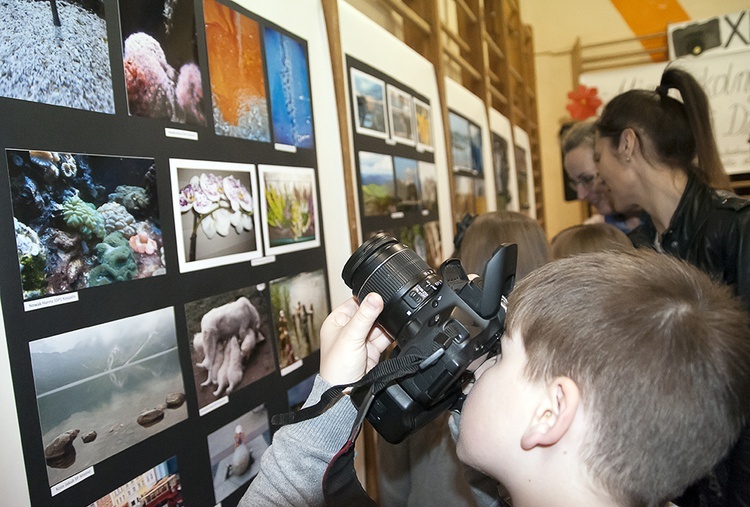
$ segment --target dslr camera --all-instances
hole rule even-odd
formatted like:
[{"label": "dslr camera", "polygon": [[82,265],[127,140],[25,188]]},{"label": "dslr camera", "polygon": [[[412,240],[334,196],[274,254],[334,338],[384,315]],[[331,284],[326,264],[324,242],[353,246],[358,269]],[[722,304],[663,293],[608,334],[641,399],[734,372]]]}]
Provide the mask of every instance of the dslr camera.
[{"label": "dslr camera", "polygon": [[403,354],[414,354],[424,358],[417,372],[394,381],[375,396],[367,414],[367,419],[384,439],[392,443],[398,443],[446,410],[461,408],[463,387],[473,378],[473,369],[484,359],[498,353],[504,326],[507,297],[514,286],[517,254],[517,244],[501,244],[486,265],[482,277],[470,280],[458,259],[449,259],[442,264],[438,273],[413,251],[390,235],[379,233],[360,245],[345,265],[341,276],[359,302],[370,292],[380,293],[385,307],[376,321],[397,343],[390,358]]}]

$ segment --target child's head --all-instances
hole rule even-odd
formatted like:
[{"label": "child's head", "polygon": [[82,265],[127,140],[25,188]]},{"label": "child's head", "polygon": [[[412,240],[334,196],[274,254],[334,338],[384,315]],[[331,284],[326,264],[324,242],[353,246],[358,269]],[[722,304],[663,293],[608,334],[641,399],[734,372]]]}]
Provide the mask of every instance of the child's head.
[{"label": "child's head", "polygon": [[501,481],[513,495],[539,495],[543,474],[563,476],[554,483],[575,487],[576,479],[621,505],[650,505],[678,495],[688,485],[708,472],[728,451],[745,423],[750,389],[748,318],[729,290],[694,268],[669,256],[635,251],[585,254],[555,261],[531,273],[511,294],[501,359],[482,374],[464,405],[457,452],[464,461]]},{"label": "child's head", "polygon": [[466,231],[460,245],[460,251],[458,255],[465,270],[469,273],[481,275],[485,266],[496,249],[503,243],[514,243],[518,244],[519,257],[517,262],[516,279],[519,280],[530,272],[548,261],[548,243],[543,229],[536,220],[520,213],[509,211],[501,210],[482,214],[476,217]]},{"label": "child's head", "polygon": [[625,251],[634,249],[632,243],[626,234],[612,224],[602,223],[576,225],[565,229],[554,236],[551,242],[551,252],[553,260],[583,253],[605,251]]}]

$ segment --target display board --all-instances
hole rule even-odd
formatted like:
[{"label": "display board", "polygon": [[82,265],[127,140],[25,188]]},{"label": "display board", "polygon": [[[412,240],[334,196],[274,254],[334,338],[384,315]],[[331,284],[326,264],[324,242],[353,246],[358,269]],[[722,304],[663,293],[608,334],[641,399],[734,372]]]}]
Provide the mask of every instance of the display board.
[{"label": "display board", "polygon": [[519,212],[536,219],[536,206],[534,180],[532,170],[531,150],[529,136],[524,130],[517,126],[513,126],[515,164],[518,186]]},{"label": "display board", "polygon": [[[272,438],[271,416],[299,406],[318,367],[319,327],[331,308],[331,293],[341,299],[340,254],[336,258],[337,272],[329,277],[329,263],[325,229],[345,229],[345,218],[331,208],[345,209],[340,160],[331,157],[339,143],[335,112],[319,104],[333,101],[330,63],[321,5],[300,0],[293,15],[272,1],[234,3],[215,0],[20,2],[0,7],[0,57],[10,68],[0,76],[0,103],[5,120],[0,128],[0,232],[6,236],[0,263],[0,297],[3,321],[3,372],[14,395],[6,411],[16,410],[30,506],[161,504],[167,500],[188,505],[237,505]],[[17,429],[6,435],[12,449]]]},{"label": "display board", "polygon": [[451,143],[450,149],[453,157],[452,177],[454,194],[453,201],[453,220],[459,223],[466,213],[473,215],[496,210],[496,199],[487,197],[495,195],[495,184],[487,110],[483,101],[458,83],[446,77],[446,100],[448,105]]},{"label": "display board", "polygon": [[443,236],[453,237],[447,220],[450,207],[441,117],[434,69],[431,64],[399,40],[349,5],[340,2],[342,48],[348,84],[348,110],[351,120],[353,166],[355,170],[357,213],[362,240],[380,231],[388,232],[412,248],[432,266],[437,267],[449,255]]}]

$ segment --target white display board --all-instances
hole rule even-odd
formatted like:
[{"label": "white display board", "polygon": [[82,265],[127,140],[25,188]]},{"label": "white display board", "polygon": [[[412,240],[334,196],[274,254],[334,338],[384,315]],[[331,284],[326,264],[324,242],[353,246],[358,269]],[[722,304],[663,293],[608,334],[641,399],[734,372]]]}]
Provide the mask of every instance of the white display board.
[{"label": "white display board", "polygon": [[[530,140],[527,132],[517,126],[513,126],[514,141],[515,147],[515,162],[518,179],[519,197],[521,212],[533,218],[536,218],[536,204],[532,162]],[[525,195],[527,200],[523,199]]]},{"label": "white display board", "polygon": [[[518,180],[513,145],[513,130],[509,119],[494,109],[488,109],[489,125],[492,141],[493,170],[497,171],[499,163],[501,172],[506,170],[503,166],[507,161],[507,176],[495,174],[495,195],[501,193],[502,189],[500,188],[503,184],[507,185],[507,193],[510,197],[509,201],[505,209],[512,211],[520,211],[518,193]],[[494,136],[498,136],[505,145],[507,151],[505,154],[495,150],[495,140]],[[498,179],[502,180],[499,184]]]}]

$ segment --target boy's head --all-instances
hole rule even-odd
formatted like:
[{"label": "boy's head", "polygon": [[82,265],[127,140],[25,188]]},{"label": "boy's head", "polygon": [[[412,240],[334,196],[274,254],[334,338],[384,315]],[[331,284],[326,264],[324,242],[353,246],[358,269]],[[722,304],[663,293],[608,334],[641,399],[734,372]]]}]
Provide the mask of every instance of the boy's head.
[{"label": "boy's head", "polygon": [[731,448],[746,420],[750,382],[750,342],[747,316],[729,290],[696,269],[672,257],[639,251],[585,254],[553,262],[527,276],[511,295],[501,360],[482,374],[464,406],[458,448],[461,459],[500,480],[513,495],[525,496],[545,490],[539,479],[569,486],[576,484],[605,495],[620,505],[647,505],[678,495],[687,485],[704,475]]}]

